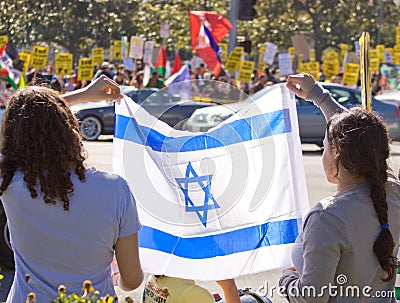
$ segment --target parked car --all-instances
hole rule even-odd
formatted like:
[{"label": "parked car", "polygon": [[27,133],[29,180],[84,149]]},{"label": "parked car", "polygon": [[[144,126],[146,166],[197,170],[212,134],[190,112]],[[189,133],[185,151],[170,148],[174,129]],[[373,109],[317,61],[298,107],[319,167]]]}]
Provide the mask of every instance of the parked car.
[{"label": "parked car", "polygon": [[[144,109],[154,116],[170,125],[172,127],[179,127],[180,122],[190,117],[193,112],[197,109],[213,105],[213,103],[190,101],[181,101],[174,96],[170,95],[166,90],[160,90],[153,88],[147,88],[139,90],[132,87],[121,87],[121,92],[131,98],[137,103],[141,105]],[[79,120],[81,133],[84,139],[90,141],[97,140],[100,135],[110,135],[114,133],[114,126],[115,102],[102,101],[100,102],[89,102],[77,104],[71,107],[76,116]]]},{"label": "parked car", "polygon": [[[204,132],[217,125],[252,102],[266,95],[273,86],[269,86],[258,92],[251,97],[241,102],[227,105],[220,105],[196,110],[183,126],[184,130]],[[303,143],[312,143],[321,146],[325,133],[326,122],[322,112],[311,102],[306,101],[296,96],[297,113],[298,117],[300,138]],[[395,140],[400,140],[400,109],[399,104],[389,101],[372,98],[372,105],[373,111],[379,114],[387,124],[390,137]],[[322,83],[323,87],[329,90],[334,98],[341,104],[348,108],[354,106],[361,106],[361,93],[354,89],[338,84]]]}]

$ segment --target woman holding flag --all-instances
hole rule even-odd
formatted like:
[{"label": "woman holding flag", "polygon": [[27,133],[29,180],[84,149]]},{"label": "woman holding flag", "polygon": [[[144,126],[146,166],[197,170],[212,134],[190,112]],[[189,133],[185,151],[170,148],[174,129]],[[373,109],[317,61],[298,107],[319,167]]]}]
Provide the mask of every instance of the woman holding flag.
[{"label": "woman holding flag", "polygon": [[[93,287],[100,292],[101,296],[109,295],[114,296],[114,284],[125,290],[131,290],[138,287],[143,279],[138,250],[138,231],[141,227],[137,213],[135,200],[125,180],[117,175],[86,167],[85,163],[86,155],[79,132],[79,123],[67,105],[87,101],[111,100],[120,98],[120,91],[117,84],[105,76],[101,76],[85,88],[60,96],[47,88],[34,86],[17,90],[10,99],[4,118],[0,168],[1,173],[0,194],[8,221],[16,268],[14,280],[6,302],[24,302],[29,292],[35,292],[37,302],[49,302],[57,297],[59,284],[65,284],[67,293],[81,293],[83,280],[91,280]],[[115,276],[111,274],[111,264],[115,254],[121,272]]]},{"label": "woman holding flag", "polygon": [[386,127],[380,118],[374,114],[358,107],[352,108],[348,110],[342,107],[308,73],[288,76],[287,87],[302,98],[313,101],[322,111],[327,121],[322,162],[328,182],[338,185],[336,194],[321,201],[312,208],[305,217],[300,235],[292,252],[294,267],[284,271],[279,283],[289,302],[395,302],[394,293],[395,278],[397,270],[397,244],[400,234],[400,182],[396,175],[388,167],[389,147]]}]

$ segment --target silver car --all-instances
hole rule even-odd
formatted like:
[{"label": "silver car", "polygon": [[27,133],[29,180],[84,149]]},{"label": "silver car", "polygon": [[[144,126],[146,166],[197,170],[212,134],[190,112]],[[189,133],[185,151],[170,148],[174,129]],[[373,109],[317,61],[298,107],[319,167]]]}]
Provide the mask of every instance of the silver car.
[{"label": "silver car", "polygon": [[[243,101],[227,105],[222,105],[199,109],[195,111],[189,119],[185,123],[183,129],[191,131],[204,132],[225,120],[244,107],[249,103],[262,97],[269,92],[272,86],[269,86],[258,92],[251,97]],[[300,138],[302,143],[312,143],[321,146],[325,133],[326,123],[323,115],[320,109],[311,102],[306,101],[296,96],[296,103],[299,126]],[[388,128],[390,137],[394,140],[400,140],[400,105],[394,102],[372,98],[372,105],[373,111],[382,117]],[[361,106],[361,93],[358,91],[349,87],[337,84],[321,83],[323,87],[329,90],[334,98],[341,104],[346,107]]]}]

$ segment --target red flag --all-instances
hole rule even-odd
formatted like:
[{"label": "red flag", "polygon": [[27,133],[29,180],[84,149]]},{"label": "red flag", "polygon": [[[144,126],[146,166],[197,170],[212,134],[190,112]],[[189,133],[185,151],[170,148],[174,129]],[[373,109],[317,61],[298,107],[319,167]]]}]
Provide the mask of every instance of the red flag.
[{"label": "red flag", "polygon": [[198,39],[202,23],[206,26],[211,33],[216,43],[219,43],[233,27],[229,20],[222,16],[214,12],[206,11],[190,11],[190,28],[192,40],[192,49],[195,49],[198,44]]},{"label": "red flag", "polygon": [[176,73],[180,70],[182,66],[181,61],[179,54],[179,52],[177,52],[175,58],[173,68],[171,72],[171,76],[172,75]]},{"label": "red flag", "polygon": [[166,64],[167,58],[165,49],[163,45],[162,45],[160,49],[156,65],[156,69],[160,76],[164,77],[165,76],[166,68]]}]

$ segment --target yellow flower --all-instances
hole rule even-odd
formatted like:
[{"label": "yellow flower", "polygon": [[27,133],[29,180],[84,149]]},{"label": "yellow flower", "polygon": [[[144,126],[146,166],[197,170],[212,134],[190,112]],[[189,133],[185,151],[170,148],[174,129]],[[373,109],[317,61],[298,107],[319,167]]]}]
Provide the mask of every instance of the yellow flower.
[{"label": "yellow flower", "polygon": [[4,277],[4,276],[0,274],[0,279],[1,281]]},{"label": "yellow flower", "polygon": [[59,285],[58,290],[58,294],[66,294],[66,289],[65,285]]},{"label": "yellow flower", "polygon": [[85,280],[83,283],[83,291],[86,292],[94,292],[94,289],[90,280]]},{"label": "yellow flower", "polygon": [[36,303],[36,294],[34,292],[30,292],[27,297],[26,302],[27,303]]}]

